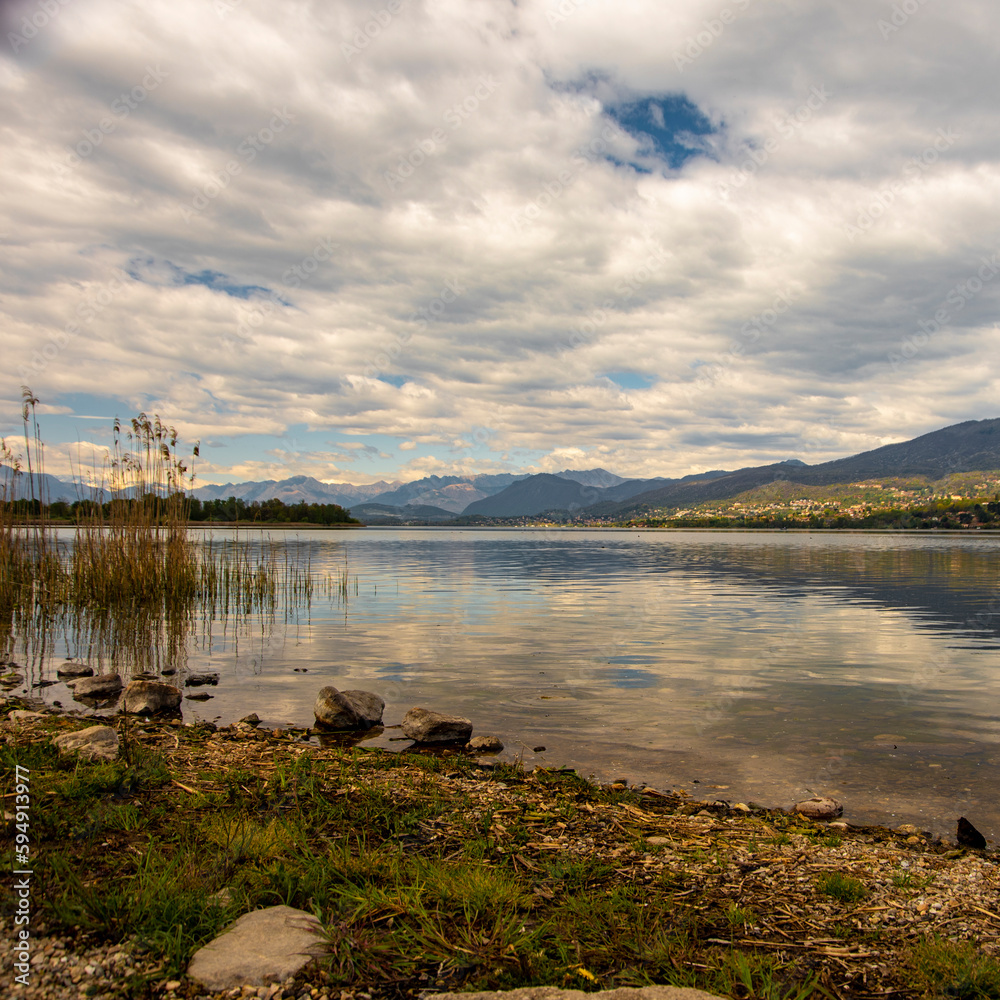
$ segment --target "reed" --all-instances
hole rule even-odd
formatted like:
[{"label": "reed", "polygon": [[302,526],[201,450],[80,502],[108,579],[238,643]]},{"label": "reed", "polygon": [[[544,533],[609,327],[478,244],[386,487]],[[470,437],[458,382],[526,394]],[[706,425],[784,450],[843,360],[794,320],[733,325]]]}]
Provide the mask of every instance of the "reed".
[{"label": "reed", "polygon": [[[27,387],[22,387],[22,415],[24,426],[25,460],[5,440],[0,438],[0,465],[4,466],[0,479],[0,614],[5,618],[13,613],[50,600],[59,593],[62,581],[59,552],[46,520],[46,498],[43,494],[44,452],[35,411],[38,401]],[[26,488],[18,489],[23,480]]]},{"label": "reed", "polygon": [[[0,459],[7,469],[0,483],[0,622],[9,631],[16,621],[81,610],[117,618],[116,630],[128,634],[122,615],[144,620],[185,620],[195,608],[222,615],[274,612],[280,596],[295,603],[309,602],[316,587],[309,558],[249,531],[217,542],[188,531],[189,492],[194,482],[193,462],[200,452],[196,443],[188,460],[179,455],[177,430],[145,412],[125,424],[115,420],[112,447],[101,469],[95,471],[91,498],[78,506],[76,534],[72,544],[61,544],[46,516],[47,500],[41,493],[44,446],[34,410],[39,401],[26,386],[23,390],[24,454],[16,454],[6,441],[0,442]],[[346,592],[346,576],[333,586],[327,580],[324,589]]]}]

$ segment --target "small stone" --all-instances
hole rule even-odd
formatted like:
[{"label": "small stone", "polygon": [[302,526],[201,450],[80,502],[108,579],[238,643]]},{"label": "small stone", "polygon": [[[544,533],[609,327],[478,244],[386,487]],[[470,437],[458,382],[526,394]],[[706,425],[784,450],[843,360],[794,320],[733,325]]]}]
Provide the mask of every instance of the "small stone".
[{"label": "small stone", "polygon": [[219,674],[192,674],[185,679],[185,686],[190,687],[210,685],[217,685],[219,680]]},{"label": "small stone", "polygon": [[171,685],[158,681],[134,680],[129,685],[124,694],[124,707],[126,712],[138,714],[142,713],[153,714],[176,711],[179,707],[181,700],[181,690]]},{"label": "small stone", "polygon": [[56,736],[52,741],[62,756],[78,752],[82,758],[93,760],[114,761],[118,758],[119,739],[115,730],[107,726],[95,726],[85,729]]},{"label": "small stone", "polygon": [[89,677],[94,675],[94,671],[92,667],[82,663],[71,661],[66,661],[57,668],[57,675],[60,677]]},{"label": "small stone", "polygon": [[504,745],[498,737],[494,736],[478,736],[472,738],[465,747],[469,750],[480,753],[498,753],[504,749]]},{"label": "small stone", "polygon": [[168,991],[175,991],[180,988],[182,982],[175,980],[170,980],[165,985],[165,989]]},{"label": "small stone", "polygon": [[227,885],[208,896],[208,902],[216,905],[220,907],[228,906],[232,900],[232,891]]},{"label": "small stone", "polygon": [[895,828],[895,832],[904,835],[916,835],[920,833],[919,829],[914,824],[902,824]]},{"label": "small stone", "polygon": [[46,713],[37,712],[26,710],[13,710],[8,714],[8,719],[13,722],[29,722],[36,719],[41,719],[46,717]]},{"label": "small stone", "polygon": [[120,675],[116,674],[107,674],[80,678],[67,683],[73,688],[74,701],[86,698],[97,700],[102,700],[117,696],[121,692],[123,685]]},{"label": "small stone", "polygon": [[807,818],[821,821],[833,819],[842,815],[843,811],[842,804],[831,798],[824,796],[815,796],[795,804],[792,811],[801,814]]},{"label": "small stone", "polygon": [[420,743],[461,742],[468,743],[472,737],[473,726],[470,720],[417,707],[408,711],[402,721],[402,732],[410,739]]},{"label": "small stone", "polygon": [[255,727],[260,724],[261,720],[259,716],[255,713],[251,713],[251,714],[239,720],[240,723],[249,725]]}]

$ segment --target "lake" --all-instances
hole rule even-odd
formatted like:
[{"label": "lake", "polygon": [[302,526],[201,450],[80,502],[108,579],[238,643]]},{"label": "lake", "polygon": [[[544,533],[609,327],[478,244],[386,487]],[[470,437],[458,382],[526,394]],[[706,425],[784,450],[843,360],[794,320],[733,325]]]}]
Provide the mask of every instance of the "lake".
[{"label": "lake", "polygon": [[[700,798],[786,806],[811,794],[831,794],[845,803],[845,820],[916,825],[953,838],[957,817],[966,815],[989,839],[1000,836],[1000,536],[900,533],[368,528],[349,531],[271,532],[320,572],[349,570],[348,596],[315,596],[310,606],[226,620],[195,618],[152,657],[180,667],[175,683],[189,672],[218,671],[211,701],[184,701],[184,717],[226,724],[254,711],[269,725],[311,725],[314,696],[323,685],[371,690],[385,698],[387,727],[416,705],[467,716],[479,735],[498,734],[506,745],[505,758],[520,757],[527,766],[573,767],[586,775],[685,790]],[[55,668],[67,654],[96,658],[93,634],[78,621],[52,636],[42,653],[28,651],[29,683],[55,678]],[[59,683],[32,692],[47,701],[73,706],[71,691]],[[388,729],[363,745],[400,749],[399,730]],[[125,663],[104,648],[105,662]]]}]

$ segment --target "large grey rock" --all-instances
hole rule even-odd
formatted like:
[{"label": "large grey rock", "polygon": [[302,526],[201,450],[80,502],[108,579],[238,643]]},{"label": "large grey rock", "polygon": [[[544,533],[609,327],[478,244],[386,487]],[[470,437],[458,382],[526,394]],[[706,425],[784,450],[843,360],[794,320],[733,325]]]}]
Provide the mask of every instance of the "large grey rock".
[{"label": "large grey rock", "polygon": [[473,729],[471,721],[467,719],[417,707],[408,711],[402,721],[402,731],[408,738],[421,743],[454,742],[459,741],[464,743],[470,740]]},{"label": "large grey rock", "polygon": [[57,675],[60,677],[88,677],[93,676],[94,672],[93,668],[86,664],[73,661],[66,661],[57,668]]},{"label": "large grey rock", "polygon": [[457,1000],[724,1000],[715,995],[687,987],[651,986],[640,988],[621,988],[598,992],[587,992],[551,987],[524,987],[502,992],[455,993],[435,994],[435,1000],[450,998]]},{"label": "large grey rock", "polygon": [[127,687],[124,697],[124,707],[126,712],[155,714],[176,711],[179,707],[182,695],[179,688],[159,681],[133,680]]},{"label": "large grey rock", "polygon": [[123,685],[121,678],[118,674],[106,674],[88,677],[82,677],[73,681],[68,685],[72,687],[74,700],[88,698],[96,700],[103,700],[116,696],[121,692]]},{"label": "large grey rock", "polygon": [[825,796],[815,796],[797,803],[793,807],[793,812],[800,813],[807,818],[819,821],[833,820],[843,814],[843,805],[836,800]]},{"label": "large grey rock", "polygon": [[82,730],[67,733],[54,737],[53,744],[58,748],[61,755],[66,755],[78,752],[82,758],[94,760],[114,761],[118,758],[119,740],[118,735],[112,727],[99,725]]},{"label": "large grey rock", "polygon": [[357,690],[339,691],[334,687],[326,686],[319,691],[314,707],[314,714],[318,724],[327,728],[344,730],[355,729],[368,729],[381,723],[384,709],[384,702],[382,698],[370,692]]},{"label": "large grey rock", "polygon": [[245,914],[221,935],[195,953],[187,967],[187,975],[209,990],[218,991],[238,988],[246,985],[258,987],[281,982],[296,975],[311,959],[323,953],[325,947],[321,938],[321,924],[315,916],[304,911],[281,905]]}]

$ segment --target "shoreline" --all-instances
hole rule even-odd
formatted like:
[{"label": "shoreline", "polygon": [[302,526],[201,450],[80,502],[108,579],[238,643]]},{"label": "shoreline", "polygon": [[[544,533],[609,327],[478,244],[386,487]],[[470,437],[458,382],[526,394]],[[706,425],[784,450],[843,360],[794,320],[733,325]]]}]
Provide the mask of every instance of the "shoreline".
[{"label": "shoreline", "polygon": [[[756,990],[775,982],[806,997],[935,996],[966,972],[1000,988],[999,852],[958,849],[914,830],[816,823],[776,810],[698,801],[676,794],[588,782],[572,771],[521,768],[439,749],[434,756],[318,746],[287,732],[117,717],[113,721],[128,760],[97,764],[57,756],[50,737],[95,723],[64,715],[10,722],[11,701],[3,709],[6,759],[30,767],[35,809],[31,832],[37,868],[34,924],[44,941],[66,940],[36,970],[47,1000],[79,997],[89,976],[95,997],[222,997],[186,980],[182,970],[192,952],[241,913],[280,901],[321,912],[325,925],[367,943],[349,956],[339,949],[325,968],[309,968],[272,996],[397,999],[440,991],[554,984],[589,990],[652,982],[699,987],[722,996],[744,997],[737,966],[744,962]],[[176,948],[161,943],[164,919],[141,891],[144,877],[166,878],[172,862],[179,866],[159,893],[189,915]],[[127,983],[85,969],[125,969],[123,954],[131,956]],[[176,874],[187,866],[201,874],[192,886]],[[79,971],[78,981],[59,985],[64,966]],[[226,889],[229,902],[209,904],[210,894]],[[109,915],[108,894],[126,908]],[[90,955],[82,966],[68,954]],[[235,856],[233,835],[244,838]]]}]

